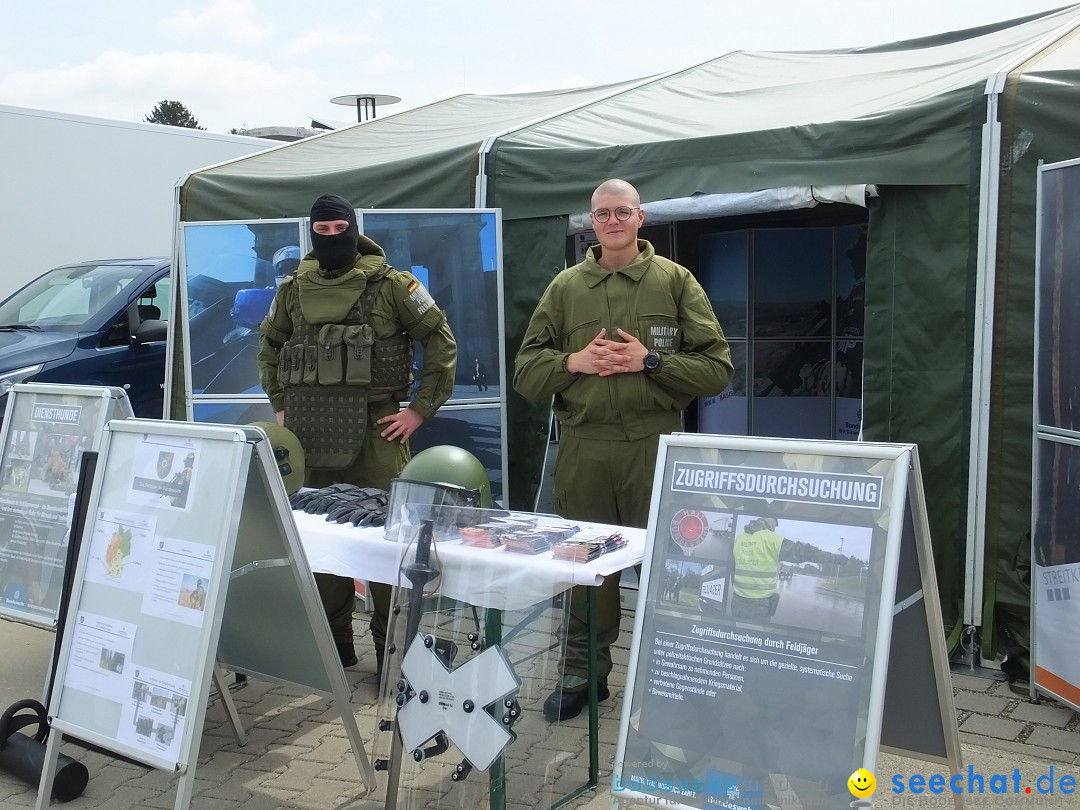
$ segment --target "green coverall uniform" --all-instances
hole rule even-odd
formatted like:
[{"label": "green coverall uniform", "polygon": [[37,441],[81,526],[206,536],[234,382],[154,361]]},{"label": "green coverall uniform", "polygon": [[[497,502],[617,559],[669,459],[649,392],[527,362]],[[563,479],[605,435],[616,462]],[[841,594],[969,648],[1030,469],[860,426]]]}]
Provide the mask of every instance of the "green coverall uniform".
[{"label": "green coverall uniform", "polygon": [[[295,413],[296,407],[286,407],[287,388],[309,392],[306,402],[318,402],[320,386],[317,380],[295,385],[282,381],[278,366],[282,349],[305,324],[295,321],[296,314],[309,325],[342,323],[372,279],[384,272],[371,308],[369,321],[376,345],[404,335],[424,345],[424,361],[420,384],[408,405],[428,420],[452,394],[456,369],[456,344],[444,314],[412,274],[387,267],[384,250],[371,240],[361,235],[358,242],[359,254],[352,268],[334,278],[321,269],[312,252],[298,266],[294,277],[286,279],[277,290],[271,309],[262,323],[258,361],[261,384],[276,412],[285,410],[286,426],[300,418],[320,418],[320,413]],[[410,340],[401,361],[402,371],[382,380],[373,367],[370,384],[361,386],[367,393],[367,413],[356,413],[356,419],[368,421],[359,451],[351,462],[338,469],[307,469],[304,485],[319,488],[340,482],[387,490],[411,457],[406,444],[381,438],[377,420],[398,411],[401,401],[408,397],[412,352]],[[354,585],[352,579],[328,574],[314,574],[335,642],[352,646],[353,634]],[[391,585],[369,582],[375,607],[369,625],[377,653],[381,655],[385,644],[392,589]],[[328,395],[336,389],[323,386]]]},{"label": "green coverall uniform", "polygon": [[[584,262],[562,271],[548,287],[533,314],[516,359],[513,387],[524,397],[538,399],[554,395],[554,410],[562,426],[554,479],[555,511],[565,518],[643,528],[647,526],[653,476],[660,435],[681,430],[681,412],[695,397],[721,394],[733,372],[729,348],[706,293],[686,268],[657,255],[649,241],[638,240],[639,255],[631,265],[613,273],[599,265],[600,246],[591,247]],[[565,370],[567,356],[586,347],[605,326],[610,339],[621,328],[664,357],[661,369],[654,373],[621,373],[608,376],[573,374]],[[571,691],[586,684],[588,660],[585,618],[585,590],[579,587],[573,591],[564,634],[563,688]],[[606,578],[595,593],[594,614],[598,644],[598,678],[604,681],[611,669],[610,645],[618,638],[620,618],[619,573]]]}]

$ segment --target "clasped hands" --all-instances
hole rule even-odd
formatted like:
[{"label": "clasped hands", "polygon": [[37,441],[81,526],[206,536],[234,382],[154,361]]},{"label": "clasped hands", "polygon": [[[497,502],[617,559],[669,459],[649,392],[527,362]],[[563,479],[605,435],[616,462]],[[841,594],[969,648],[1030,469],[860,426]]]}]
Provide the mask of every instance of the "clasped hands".
[{"label": "clasped hands", "polygon": [[607,339],[607,328],[602,328],[596,337],[583,349],[568,356],[565,368],[572,373],[595,374],[602,376],[631,372],[641,372],[644,367],[644,359],[649,350],[635,337],[619,328],[617,332],[621,340]]}]

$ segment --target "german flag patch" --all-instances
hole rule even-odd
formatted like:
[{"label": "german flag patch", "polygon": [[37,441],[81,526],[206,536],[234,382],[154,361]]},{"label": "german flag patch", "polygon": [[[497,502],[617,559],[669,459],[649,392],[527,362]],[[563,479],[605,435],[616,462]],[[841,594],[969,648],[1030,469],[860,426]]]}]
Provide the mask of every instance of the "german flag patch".
[{"label": "german flag patch", "polygon": [[417,279],[412,279],[407,286],[407,295],[405,301],[406,306],[416,319],[421,319],[427,311],[434,307],[435,303],[430,294],[422,284]]}]

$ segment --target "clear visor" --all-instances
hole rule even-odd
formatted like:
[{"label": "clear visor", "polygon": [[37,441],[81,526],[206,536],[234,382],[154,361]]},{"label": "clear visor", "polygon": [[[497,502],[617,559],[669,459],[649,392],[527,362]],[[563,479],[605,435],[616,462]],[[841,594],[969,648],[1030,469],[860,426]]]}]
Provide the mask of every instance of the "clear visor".
[{"label": "clear visor", "polygon": [[471,490],[444,484],[416,481],[398,478],[391,481],[384,533],[384,538],[391,541],[408,543],[419,528],[421,521],[432,521],[435,539],[439,539],[447,533],[469,523],[470,515],[479,516],[485,513],[480,509],[481,495],[479,490]]}]

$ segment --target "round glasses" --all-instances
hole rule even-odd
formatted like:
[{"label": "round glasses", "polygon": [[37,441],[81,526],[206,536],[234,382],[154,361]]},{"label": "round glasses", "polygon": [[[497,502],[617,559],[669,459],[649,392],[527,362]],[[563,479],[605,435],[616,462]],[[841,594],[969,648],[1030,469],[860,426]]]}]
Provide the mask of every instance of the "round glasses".
[{"label": "round glasses", "polygon": [[618,221],[623,222],[628,221],[633,212],[639,210],[639,207],[630,207],[622,206],[614,209],[598,209],[590,212],[590,216],[598,223],[602,224],[608,222],[613,214]]}]

